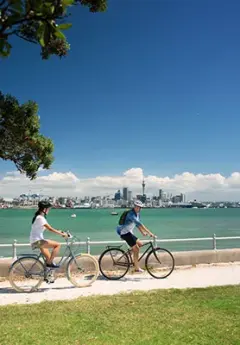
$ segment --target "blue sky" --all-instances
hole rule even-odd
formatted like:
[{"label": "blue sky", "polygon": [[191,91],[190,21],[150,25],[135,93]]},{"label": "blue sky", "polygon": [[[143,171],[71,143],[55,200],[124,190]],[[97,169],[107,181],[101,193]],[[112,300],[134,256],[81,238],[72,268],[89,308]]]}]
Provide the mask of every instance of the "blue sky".
[{"label": "blue sky", "polygon": [[[99,175],[115,176],[132,167],[142,167],[145,174],[170,175],[187,171],[194,173],[220,173],[226,176],[234,171],[240,171],[239,152],[240,137],[239,133],[240,119],[240,24],[239,19],[240,1],[204,0],[110,0],[107,13],[92,14],[82,7],[72,9],[73,28],[66,32],[71,46],[71,52],[67,58],[60,60],[54,57],[47,61],[41,61],[38,47],[14,38],[14,48],[10,58],[0,62],[1,79],[0,86],[2,91],[16,96],[22,102],[32,99],[39,104],[41,120],[41,132],[54,140],[55,148],[55,162],[52,170],[64,172],[70,170],[75,174],[84,177],[93,177]],[[0,161],[0,174],[14,169],[13,164]]]}]

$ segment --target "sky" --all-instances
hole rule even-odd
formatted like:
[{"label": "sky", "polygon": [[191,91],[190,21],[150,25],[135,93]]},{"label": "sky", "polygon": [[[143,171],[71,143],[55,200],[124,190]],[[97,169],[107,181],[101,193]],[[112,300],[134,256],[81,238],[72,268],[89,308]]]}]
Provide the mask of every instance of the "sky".
[{"label": "sky", "polygon": [[236,0],[110,0],[107,12],[94,14],[80,6],[71,10],[73,27],[66,32],[72,50],[66,59],[54,57],[47,61],[41,60],[38,47],[14,38],[11,58],[0,61],[0,89],[15,96],[22,102],[32,99],[38,103],[42,134],[52,138],[55,146],[55,160],[50,171],[40,171],[38,180],[30,183],[24,176],[16,174],[13,163],[0,161],[0,195],[8,197],[33,190],[56,195],[86,195],[112,193],[125,185],[138,194],[141,190],[141,178],[146,178],[146,192],[156,194],[160,187],[174,193],[185,192],[191,197],[216,200],[238,200],[240,188],[240,164],[238,152],[240,141],[239,131],[240,125],[240,84],[240,24],[239,20],[240,2]]}]

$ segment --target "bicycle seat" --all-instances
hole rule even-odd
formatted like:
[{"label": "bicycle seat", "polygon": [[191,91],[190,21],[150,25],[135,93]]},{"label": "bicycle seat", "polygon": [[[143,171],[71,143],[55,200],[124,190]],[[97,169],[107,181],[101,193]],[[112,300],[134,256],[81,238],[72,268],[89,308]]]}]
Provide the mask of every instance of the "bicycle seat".
[{"label": "bicycle seat", "polygon": [[107,249],[112,248],[120,248],[124,245],[123,244],[121,245],[116,245],[106,246]]}]

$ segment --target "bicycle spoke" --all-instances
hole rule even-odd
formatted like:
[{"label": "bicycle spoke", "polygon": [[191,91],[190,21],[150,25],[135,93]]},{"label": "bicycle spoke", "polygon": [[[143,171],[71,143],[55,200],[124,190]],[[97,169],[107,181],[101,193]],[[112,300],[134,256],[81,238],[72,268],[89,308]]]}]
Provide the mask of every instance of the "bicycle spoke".
[{"label": "bicycle spoke", "polygon": [[150,275],[152,275],[154,278],[161,279],[165,278],[171,274],[174,268],[174,259],[171,253],[165,249],[159,248],[154,248],[148,255],[146,259],[146,268]]},{"label": "bicycle spoke", "polygon": [[21,258],[14,263],[10,271],[9,280],[12,286],[16,291],[23,292],[31,292],[35,290],[39,287],[42,282],[44,278],[44,268],[42,264],[38,259],[30,257]]},{"label": "bicycle spoke", "polygon": [[102,253],[101,257],[99,259],[100,270],[104,277],[114,280],[122,278],[127,272],[129,268],[130,262],[129,264],[129,259],[125,252],[122,250],[118,248],[111,248]]},{"label": "bicycle spoke", "polygon": [[85,287],[90,285],[97,279],[99,272],[98,263],[96,259],[90,255],[86,254],[82,254],[75,257],[70,261],[67,268],[68,276],[69,279],[72,283],[73,284],[78,287]]}]

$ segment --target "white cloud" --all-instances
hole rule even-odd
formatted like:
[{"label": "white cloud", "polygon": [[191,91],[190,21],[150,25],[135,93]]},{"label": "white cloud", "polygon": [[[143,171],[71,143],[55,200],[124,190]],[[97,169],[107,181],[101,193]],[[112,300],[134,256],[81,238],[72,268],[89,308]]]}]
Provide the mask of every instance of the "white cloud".
[{"label": "white cloud", "polygon": [[188,172],[184,172],[171,177],[167,176],[163,177],[149,175],[145,177],[142,168],[131,168],[119,176],[98,176],[94,178],[87,178],[83,179],[70,172],[55,172],[43,175],[40,175],[36,180],[31,181],[16,171],[6,173],[4,177],[0,180],[0,196],[7,197],[14,197],[24,193],[40,193],[45,195],[60,196],[86,196],[114,194],[116,190],[125,186],[132,190],[134,194],[141,193],[141,184],[144,176],[146,184],[146,193],[150,195],[157,195],[160,188],[171,193],[186,193],[189,199],[196,198],[200,200],[240,200],[240,172],[233,172],[230,176],[226,177],[219,174],[195,174]]}]

